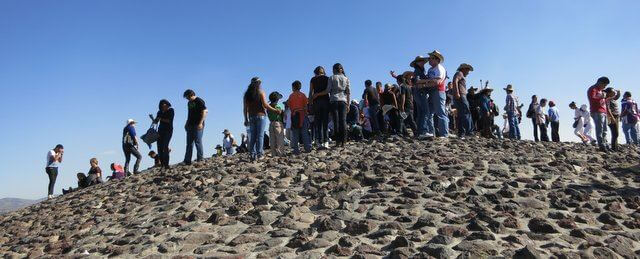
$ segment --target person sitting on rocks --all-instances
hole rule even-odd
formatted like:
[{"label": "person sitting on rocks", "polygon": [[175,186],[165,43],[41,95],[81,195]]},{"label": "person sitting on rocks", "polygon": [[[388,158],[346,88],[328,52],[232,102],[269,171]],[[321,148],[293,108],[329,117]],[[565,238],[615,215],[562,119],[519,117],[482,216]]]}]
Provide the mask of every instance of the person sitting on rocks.
[{"label": "person sitting on rocks", "polygon": [[107,180],[122,179],[126,177],[126,173],[124,171],[122,166],[118,164],[114,163],[113,162],[110,166],[110,167],[112,171],[112,175],[107,177]]},{"label": "person sitting on rocks", "polygon": [[214,157],[222,157],[223,155],[223,150],[222,146],[218,144],[215,148],[216,152],[214,155]]},{"label": "person sitting on rocks", "polygon": [[98,160],[95,158],[91,158],[90,161],[90,167],[89,171],[87,175],[87,186],[103,183],[102,176],[102,171],[98,165]]},{"label": "person sitting on rocks", "polygon": [[77,190],[88,187],[89,185],[88,186],[87,176],[83,173],[79,172],[81,173],[77,173],[77,181],[78,187],[76,188],[69,187],[69,189],[64,189],[63,187],[62,191],[63,195],[66,194],[77,191]]},{"label": "person sitting on rocks", "polygon": [[237,147],[236,150],[237,153],[247,153],[248,151],[248,146],[247,148],[248,142],[247,136],[243,133],[241,135],[241,142],[240,146]]}]

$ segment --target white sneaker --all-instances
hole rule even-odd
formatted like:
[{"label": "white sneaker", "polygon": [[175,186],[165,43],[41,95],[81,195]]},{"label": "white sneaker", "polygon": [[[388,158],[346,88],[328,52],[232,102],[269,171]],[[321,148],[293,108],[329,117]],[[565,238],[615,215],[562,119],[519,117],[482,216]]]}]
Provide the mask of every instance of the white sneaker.
[{"label": "white sneaker", "polygon": [[324,148],[329,149],[329,142],[325,142],[323,145]]},{"label": "white sneaker", "polygon": [[52,195],[48,195],[48,199],[52,199],[54,196]]}]

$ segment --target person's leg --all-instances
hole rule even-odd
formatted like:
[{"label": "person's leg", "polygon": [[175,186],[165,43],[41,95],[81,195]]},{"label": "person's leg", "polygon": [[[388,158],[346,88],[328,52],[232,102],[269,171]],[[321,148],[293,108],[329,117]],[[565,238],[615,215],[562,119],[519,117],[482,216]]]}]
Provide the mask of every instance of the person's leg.
[{"label": "person's leg", "polygon": [[276,133],[278,141],[277,141],[279,153],[282,156],[286,155],[285,154],[285,150],[284,143],[285,145],[284,132],[284,127],[283,123],[279,122],[278,125],[278,127],[276,129]]},{"label": "person's leg", "polygon": [[417,90],[416,93],[414,100],[415,100],[416,110],[417,115],[416,120],[418,131],[415,135],[417,136],[426,134],[428,131],[428,118],[429,114],[428,93],[426,90]]},{"label": "person's leg", "polygon": [[630,136],[631,128],[631,124],[622,122],[622,128],[623,134],[625,138],[625,141],[627,145],[632,144],[631,138]]},{"label": "person's leg", "polygon": [[276,121],[272,121],[269,125],[269,136],[270,136],[269,140],[271,148],[271,153],[273,157],[276,157],[280,155],[278,152],[279,152],[279,150],[276,141],[277,143],[278,139],[276,136],[276,126],[277,122]]},{"label": "person's leg", "polygon": [[636,124],[630,124],[631,130],[630,128],[630,133],[631,143],[636,144],[634,145],[638,145],[640,144],[639,139],[638,133],[638,129],[637,127],[638,123],[634,123]]},{"label": "person's leg", "polygon": [[266,126],[266,123],[265,116],[257,116],[256,122],[257,124],[257,130],[260,132],[255,136],[257,137],[256,146],[256,154],[257,158],[261,158],[264,154],[264,134]]},{"label": "person's leg", "polygon": [[517,124],[517,119],[514,113],[513,112],[509,112],[507,113],[507,117],[509,128],[509,138],[512,139],[516,139],[517,137],[517,128],[516,130]]},{"label": "person's leg", "polygon": [[540,139],[539,140],[539,135],[538,130],[539,126],[536,121],[535,114],[533,119],[532,117],[533,129],[534,137],[534,141],[538,142]]},{"label": "person's leg", "polygon": [[439,99],[439,91],[436,89],[430,89],[428,92],[427,105],[426,105],[428,110],[427,113],[426,127],[427,133],[431,134],[436,137],[436,126],[434,122],[434,116],[437,116],[438,111]]},{"label": "person's leg", "polygon": [[131,147],[131,154],[136,157],[136,161],[134,165],[134,172],[132,173],[136,174],[139,173],[139,168],[142,156],[141,155],[138,150],[134,147]]},{"label": "person's leg", "polygon": [[411,111],[407,112],[406,110],[405,112],[407,116],[407,117],[405,120],[405,125],[413,131],[411,132],[415,135],[413,136],[417,136],[417,126],[415,121],[413,112]]},{"label": "person's leg", "polygon": [[611,145],[614,150],[617,150],[618,146],[618,144],[619,128],[618,121],[614,121],[608,125],[611,131]]},{"label": "person's leg", "polygon": [[347,125],[346,118],[348,106],[348,104],[344,102],[338,102],[339,109],[338,116],[339,127],[341,144],[344,145],[347,139]]},{"label": "person's leg", "polygon": [[309,122],[306,118],[303,124],[303,128],[301,134],[301,136],[304,148],[307,153],[311,152],[312,148],[311,143],[311,139],[309,133]]},{"label": "person's leg", "polygon": [[296,155],[300,153],[299,151],[299,147],[300,137],[301,130],[296,128],[292,128],[291,131],[291,137],[290,146],[292,150],[292,153]]},{"label": "person's leg", "polygon": [[380,129],[378,119],[377,112],[378,114],[379,106],[377,105],[370,105],[369,108],[369,117],[372,130],[373,133],[375,133],[379,132]]},{"label": "person's leg", "polygon": [[131,158],[131,153],[129,145],[125,144],[123,144],[123,150],[125,157],[124,171],[128,174],[130,172],[129,169],[129,165]]},{"label": "person's leg", "polygon": [[436,91],[433,93],[436,95],[432,106],[435,111],[435,114],[438,119],[438,133],[440,137],[447,137],[449,129],[449,120],[448,116],[446,112],[446,92]]},{"label": "person's leg", "polygon": [[552,136],[552,141],[555,142],[560,142],[559,137],[559,121],[555,121],[554,123],[552,120],[551,124]]},{"label": "person's leg", "polygon": [[196,127],[195,134],[195,144],[197,152],[197,156],[196,161],[202,161],[204,157],[203,146],[203,134],[204,128],[202,129],[197,129]]},{"label": "person's leg", "polygon": [[595,123],[596,137],[597,142],[600,147],[600,148],[604,148],[607,146],[606,135],[607,122],[606,121],[606,115],[602,113],[592,113],[592,117]]},{"label": "person's leg", "polygon": [[58,172],[56,167],[48,167],[45,169],[49,179],[48,190],[48,195],[53,195],[54,191],[54,188]]},{"label": "person's leg", "polygon": [[186,130],[186,147],[185,156],[183,162],[186,164],[190,164],[192,160],[193,146],[195,139],[195,135],[194,128],[190,126],[187,126],[185,130]]},{"label": "person's leg", "polygon": [[549,140],[548,134],[547,132],[547,128],[546,124],[541,124],[539,128],[540,134],[540,140],[546,142],[550,141]]}]

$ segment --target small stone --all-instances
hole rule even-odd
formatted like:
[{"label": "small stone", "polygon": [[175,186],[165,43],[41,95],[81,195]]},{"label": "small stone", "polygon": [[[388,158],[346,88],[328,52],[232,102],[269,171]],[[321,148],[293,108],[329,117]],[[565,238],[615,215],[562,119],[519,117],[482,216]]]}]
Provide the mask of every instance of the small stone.
[{"label": "small stone", "polygon": [[551,233],[558,233],[558,232],[554,226],[544,219],[540,218],[534,218],[530,220],[528,224],[528,228],[533,232],[538,233],[542,233],[546,234]]},{"label": "small stone", "polygon": [[533,246],[528,245],[518,250],[517,249],[513,257],[515,258],[526,259],[542,259],[543,257],[540,251],[536,250]]}]

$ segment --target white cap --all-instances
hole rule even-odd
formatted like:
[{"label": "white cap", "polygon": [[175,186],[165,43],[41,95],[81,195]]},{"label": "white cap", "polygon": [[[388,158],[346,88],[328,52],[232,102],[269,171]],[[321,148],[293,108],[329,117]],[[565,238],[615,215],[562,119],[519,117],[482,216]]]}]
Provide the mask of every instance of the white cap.
[{"label": "white cap", "polygon": [[129,125],[133,123],[134,123],[135,125],[136,121],[132,119],[128,119],[127,121],[127,125]]}]

